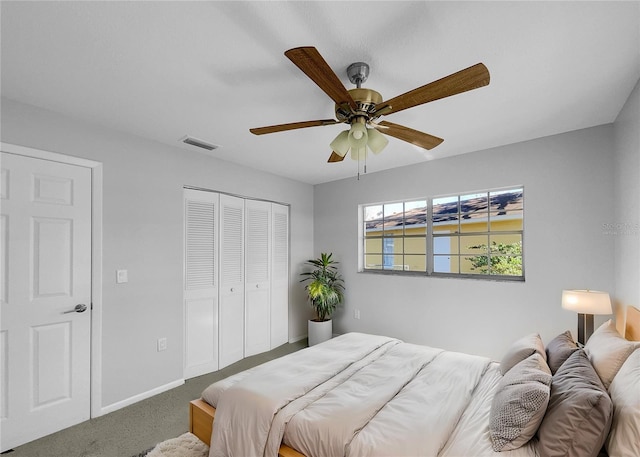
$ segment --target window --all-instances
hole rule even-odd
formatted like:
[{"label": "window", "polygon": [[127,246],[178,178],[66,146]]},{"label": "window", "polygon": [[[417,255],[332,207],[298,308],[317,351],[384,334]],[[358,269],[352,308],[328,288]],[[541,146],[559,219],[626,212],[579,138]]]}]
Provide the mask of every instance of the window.
[{"label": "window", "polygon": [[391,271],[443,276],[485,277],[524,280],[523,261],[523,222],[524,216],[523,187],[415,200],[366,205],[361,205],[361,271]]},{"label": "window", "polygon": [[363,206],[364,257],[363,262],[365,270],[419,271],[426,272],[427,220],[427,200],[420,200]]}]

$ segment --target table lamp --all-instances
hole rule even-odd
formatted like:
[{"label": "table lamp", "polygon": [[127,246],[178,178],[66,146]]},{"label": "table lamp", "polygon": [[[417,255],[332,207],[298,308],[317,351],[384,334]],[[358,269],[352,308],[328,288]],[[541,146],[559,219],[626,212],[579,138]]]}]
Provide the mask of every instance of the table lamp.
[{"label": "table lamp", "polygon": [[604,315],[612,313],[611,301],[608,293],[600,291],[588,290],[563,290],[562,295],[562,308],[574,311],[578,313],[578,342],[584,345],[594,331],[594,321],[593,314]]}]

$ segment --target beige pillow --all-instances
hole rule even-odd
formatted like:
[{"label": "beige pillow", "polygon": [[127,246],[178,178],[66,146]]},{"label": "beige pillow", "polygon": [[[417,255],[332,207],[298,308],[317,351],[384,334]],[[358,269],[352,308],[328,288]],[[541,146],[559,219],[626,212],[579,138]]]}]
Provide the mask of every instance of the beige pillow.
[{"label": "beige pillow", "polygon": [[540,354],[536,353],[511,368],[498,384],[491,406],[489,429],[493,450],[497,452],[516,449],[526,444],[536,433],[545,413],[549,401],[550,387],[552,377],[549,368]]},{"label": "beige pillow", "polygon": [[585,350],[591,363],[600,377],[606,389],[608,389],[613,379],[620,368],[626,360],[636,348],[640,347],[640,342],[633,342],[625,340],[617,331],[612,320],[608,320],[597,329],[589,339],[585,346]]},{"label": "beige pillow", "polygon": [[546,363],[546,356],[545,349],[539,334],[533,333],[517,340],[512,344],[507,352],[503,357],[500,364],[500,370],[503,376],[513,367],[522,361],[534,354],[538,352]]},{"label": "beige pillow", "polygon": [[640,349],[636,349],[627,359],[620,369],[610,385],[609,391],[614,407],[613,419],[610,433],[606,445],[609,456],[614,457],[640,457]]}]

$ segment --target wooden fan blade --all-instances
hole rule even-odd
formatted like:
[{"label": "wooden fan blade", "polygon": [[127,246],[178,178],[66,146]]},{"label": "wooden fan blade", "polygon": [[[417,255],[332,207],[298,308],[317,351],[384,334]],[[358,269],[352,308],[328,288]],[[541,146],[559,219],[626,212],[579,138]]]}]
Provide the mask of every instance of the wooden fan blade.
[{"label": "wooden fan blade", "polygon": [[352,110],[356,111],[356,103],[338,77],[320,54],[315,47],[298,47],[286,51],[285,55],[312,80],[338,105],[349,105]]},{"label": "wooden fan blade", "polygon": [[296,129],[319,126],[332,125],[340,122],[332,119],[326,119],[324,120],[319,120],[298,122],[276,125],[257,128],[253,128],[249,129],[252,134],[259,135],[266,134]]},{"label": "wooden fan blade", "polygon": [[386,110],[385,114],[389,114],[429,102],[461,93],[488,85],[490,81],[490,74],[484,64],[480,63],[403,94],[386,101],[378,105],[376,111]]},{"label": "wooden fan blade", "polygon": [[386,121],[382,121],[377,124],[371,124],[375,128],[381,132],[425,149],[429,150],[437,146],[445,140],[401,125],[399,125]]},{"label": "wooden fan blade", "polygon": [[341,156],[335,152],[333,150],[332,153],[327,162],[330,163],[339,162],[343,161],[346,155],[345,153],[345,156]]}]

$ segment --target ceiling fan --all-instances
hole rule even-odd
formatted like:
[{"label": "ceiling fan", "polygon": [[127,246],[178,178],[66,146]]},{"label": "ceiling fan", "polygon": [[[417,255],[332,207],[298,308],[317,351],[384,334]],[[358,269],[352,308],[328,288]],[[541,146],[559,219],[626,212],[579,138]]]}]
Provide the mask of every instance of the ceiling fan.
[{"label": "ceiling fan", "polygon": [[350,150],[353,160],[365,159],[368,147],[375,154],[380,153],[388,142],[383,133],[425,149],[432,149],[441,143],[443,139],[400,125],[386,121],[379,121],[380,116],[387,116],[405,109],[485,86],[490,83],[490,75],[484,64],[480,63],[385,101],[377,91],[360,87],[369,76],[369,66],[362,62],[353,63],[347,68],[348,79],[358,87],[348,91],[315,47],[298,47],[286,51],[285,55],[325,92],[335,103],[335,114],[337,119],[326,119],[289,123],[249,129],[252,134],[259,135],[302,128],[347,123],[351,128],[340,133],[330,144],[333,151],[327,162],[341,162]]}]

